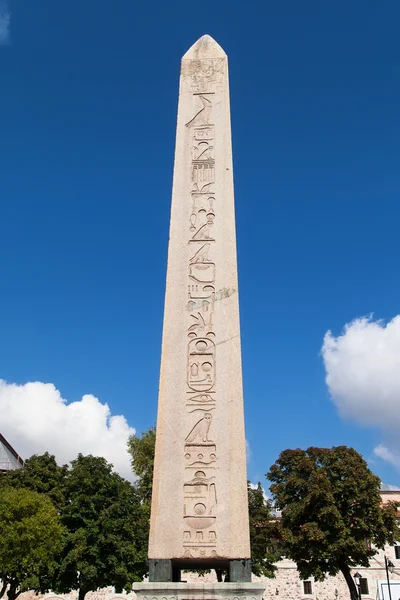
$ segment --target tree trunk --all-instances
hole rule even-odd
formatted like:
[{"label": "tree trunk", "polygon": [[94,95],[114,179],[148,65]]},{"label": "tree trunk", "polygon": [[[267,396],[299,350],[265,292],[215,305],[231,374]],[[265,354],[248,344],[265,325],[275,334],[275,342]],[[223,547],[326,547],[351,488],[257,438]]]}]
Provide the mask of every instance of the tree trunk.
[{"label": "tree trunk", "polygon": [[2,579],[2,586],[0,592],[0,598],[2,598],[3,597],[5,593],[7,588],[8,582],[7,578],[3,576]]},{"label": "tree trunk", "polygon": [[87,590],[83,588],[79,588],[78,599],[79,600],[84,600],[85,596],[87,592]]},{"label": "tree trunk", "polygon": [[216,567],[215,571],[217,576],[217,581],[219,582],[223,582],[223,569],[217,569]]},{"label": "tree trunk", "polygon": [[359,592],[355,582],[351,574],[350,567],[349,569],[348,565],[343,565],[340,569],[345,579],[348,586],[350,592],[350,596],[351,600],[359,600]]},{"label": "tree trunk", "polygon": [[8,599],[9,600],[17,600],[15,599],[19,596],[20,592],[17,592],[17,586],[16,582],[12,582],[9,584],[9,588],[7,593]]}]

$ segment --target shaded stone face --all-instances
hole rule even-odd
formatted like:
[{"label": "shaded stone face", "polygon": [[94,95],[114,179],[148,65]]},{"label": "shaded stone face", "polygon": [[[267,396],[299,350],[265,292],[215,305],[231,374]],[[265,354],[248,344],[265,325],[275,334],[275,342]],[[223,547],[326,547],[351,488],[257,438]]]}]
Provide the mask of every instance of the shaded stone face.
[{"label": "shaded stone face", "polygon": [[208,584],[195,582],[197,583],[163,583],[133,584],[133,588],[138,600],[243,600],[262,600],[262,593],[265,588],[264,584],[254,583],[230,583]]},{"label": "shaded stone face", "polygon": [[156,451],[149,549],[149,559],[202,560],[245,559],[250,558],[240,336],[229,95],[227,55],[210,36],[202,36],[182,58],[171,214],[157,428]]}]

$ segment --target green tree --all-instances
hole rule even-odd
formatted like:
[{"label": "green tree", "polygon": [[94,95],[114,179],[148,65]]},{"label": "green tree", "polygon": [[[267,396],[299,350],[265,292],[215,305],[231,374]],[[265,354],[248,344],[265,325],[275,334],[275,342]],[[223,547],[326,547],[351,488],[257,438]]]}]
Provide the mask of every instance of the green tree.
[{"label": "green tree", "polygon": [[250,528],[250,539],[252,562],[252,570],[255,575],[262,576],[273,577],[276,569],[274,564],[280,557],[279,551],[274,540],[275,528],[275,520],[271,515],[272,507],[271,500],[267,499],[260,482],[254,488],[248,481],[249,522]]},{"label": "green tree", "polygon": [[140,530],[143,536],[143,543],[147,552],[150,522],[151,502],[155,449],[155,441],[156,437],[155,428],[153,427],[144,432],[141,436],[133,435],[129,437],[127,445],[129,453],[131,457],[131,465],[133,473],[138,477],[134,484],[136,490],[139,498],[141,507],[140,518]]},{"label": "green tree", "polygon": [[141,509],[140,500],[134,487],[112,470],[112,466],[102,457],[84,456],[80,454],[72,463],[65,480],[65,496],[60,518],[68,532],[66,542],[59,563],[58,575],[53,590],[62,593],[75,589],[79,589],[79,600],[83,600],[87,592],[110,585],[114,585],[117,591],[130,591],[132,581],[141,581],[147,571],[146,558],[146,549],[143,545],[143,534],[141,530]]},{"label": "green tree", "polygon": [[1,475],[0,480],[0,488],[8,487],[29,489],[41,493],[46,494],[57,508],[61,507],[63,503],[64,493],[64,485],[65,479],[68,469],[67,465],[61,466],[58,465],[54,456],[47,452],[42,455],[34,455],[25,461],[24,467],[19,469],[11,470]]},{"label": "green tree", "polygon": [[138,478],[135,485],[141,498],[142,502],[148,506],[150,511],[152,490],[155,450],[156,432],[154,426],[145,432],[140,436],[133,435],[128,438],[128,452],[131,457],[131,464],[133,472]]},{"label": "green tree", "polygon": [[[257,575],[264,575],[272,577],[275,569],[272,562],[277,558],[277,553],[271,551],[271,541],[269,537],[273,530],[273,521],[271,515],[271,504],[266,500],[260,482],[255,490],[248,486],[249,507],[250,535],[253,572]],[[140,436],[131,436],[128,441],[128,451],[131,456],[131,464],[133,472],[138,476],[135,486],[141,499],[143,514],[143,528],[146,532],[146,538],[148,538],[154,463],[156,431],[154,427],[146,431]],[[222,581],[224,574],[224,570],[216,569],[218,581]],[[267,554],[267,544],[270,548]]]},{"label": "green tree", "polygon": [[57,511],[50,500],[45,495],[26,489],[1,488],[0,495],[0,575],[2,581],[1,598],[8,587],[8,600],[14,600],[23,592],[31,589],[43,593],[49,590],[47,584],[55,567],[55,560],[62,547],[64,531]]},{"label": "green tree", "polygon": [[319,582],[328,574],[332,576],[342,572],[349,588],[351,600],[358,600],[357,588],[351,575],[351,568],[358,566],[368,567],[370,558],[386,544],[394,544],[399,538],[399,530],[396,520],[396,503],[381,506],[380,480],[370,471],[361,455],[351,448],[341,446],[330,449],[310,447],[306,450],[284,450],[267,475],[272,484],[270,488],[276,507],[283,512],[279,528],[281,539],[281,548],[284,555],[296,562],[301,578],[306,579],[312,576]]}]

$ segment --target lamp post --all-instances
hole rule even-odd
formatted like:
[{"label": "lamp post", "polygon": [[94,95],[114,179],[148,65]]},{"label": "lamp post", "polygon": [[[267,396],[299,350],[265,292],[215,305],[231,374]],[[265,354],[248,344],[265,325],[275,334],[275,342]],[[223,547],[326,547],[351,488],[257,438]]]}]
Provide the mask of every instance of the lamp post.
[{"label": "lamp post", "polygon": [[358,589],[358,592],[359,600],[361,600],[361,579],[362,577],[360,573],[358,572],[356,572],[353,576],[354,579]]},{"label": "lamp post", "polygon": [[387,581],[389,596],[389,600],[392,600],[390,584],[389,573],[393,573],[394,568],[394,564],[385,555],[384,557],[385,561],[385,565]]}]

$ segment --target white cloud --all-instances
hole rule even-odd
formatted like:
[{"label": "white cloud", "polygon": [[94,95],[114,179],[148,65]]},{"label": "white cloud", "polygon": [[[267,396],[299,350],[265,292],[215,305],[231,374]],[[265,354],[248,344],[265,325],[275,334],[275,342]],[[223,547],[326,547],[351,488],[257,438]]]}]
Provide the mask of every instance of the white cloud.
[{"label": "white cloud", "polygon": [[399,454],[395,454],[385,446],[381,444],[374,448],[374,454],[380,458],[392,464],[397,467],[400,465],[400,456]]},{"label": "white cloud", "polygon": [[[266,502],[270,499],[266,492],[264,487],[262,486],[263,497],[264,497],[265,502]],[[258,482],[257,484],[250,482],[250,484],[249,484],[251,489],[256,490],[258,487]]]},{"label": "white cloud", "polygon": [[123,415],[112,415],[107,404],[102,404],[94,395],[84,395],[79,401],[68,403],[52,383],[32,382],[21,385],[10,384],[0,379],[0,431],[24,459],[35,453],[40,454],[48,451],[56,456],[57,461],[63,464],[75,458],[78,453],[91,454],[104,457],[114,465],[116,471],[126,478],[133,479],[126,447],[128,436],[136,432],[129,425]]},{"label": "white cloud", "polygon": [[400,440],[398,433],[400,422],[400,314],[393,319],[387,323],[368,317],[359,318],[346,325],[341,335],[334,337],[330,331],[325,334],[322,351],[326,374],[326,381],[332,398],[342,417],[359,423],[365,426],[380,427],[385,443],[374,449],[375,455],[391,463],[400,468]]},{"label": "white cloud", "polygon": [[0,45],[6,45],[9,41],[10,33],[9,29],[10,23],[10,16],[11,18],[10,12],[8,8],[7,2],[0,0]]}]

